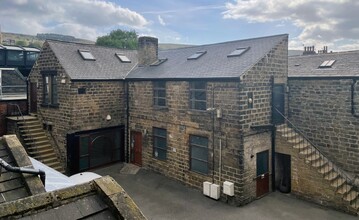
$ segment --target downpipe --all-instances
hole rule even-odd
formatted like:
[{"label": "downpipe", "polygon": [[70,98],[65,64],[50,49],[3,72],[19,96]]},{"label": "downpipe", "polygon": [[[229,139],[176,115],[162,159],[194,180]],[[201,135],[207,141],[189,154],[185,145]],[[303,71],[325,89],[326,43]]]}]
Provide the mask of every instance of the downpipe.
[{"label": "downpipe", "polygon": [[25,173],[39,175],[42,183],[43,183],[44,187],[45,185],[46,174],[43,170],[39,169],[35,169],[22,167],[14,167],[12,166],[2,159],[0,159],[0,177],[2,173],[2,167],[4,167],[4,169],[10,172],[19,173]]}]

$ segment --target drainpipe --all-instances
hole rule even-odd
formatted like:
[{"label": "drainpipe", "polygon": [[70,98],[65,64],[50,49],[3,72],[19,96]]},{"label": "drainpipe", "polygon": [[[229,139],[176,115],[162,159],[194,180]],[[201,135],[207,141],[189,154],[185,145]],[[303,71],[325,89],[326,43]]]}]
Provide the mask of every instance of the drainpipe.
[{"label": "drainpipe", "polygon": [[6,171],[17,173],[23,173],[34,174],[39,175],[42,182],[45,187],[45,185],[46,173],[42,170],[38,169],[34,169],[22,167],[14,167],[12,166],[2,159],[0,159],[0,177],[1,175],[1,168],[4,167]]},{"label": "drainpipe", "polygon": [[274,78],[275,77],[271,76],[271,81],[272,101],[272,113],[271,122],[272,126],[271,131],[271,150],[272,154],[271,157],[272,175],[272,190],[274,193],[275,189],[275,137],[276,129],[273,118],[273,114],[274,108],[273,103],[274,93],[273,95],[274,83]]},{"label": "drainpipe", "polygon": [[355,80],[354,78],[351,86],[351,112],[354,117],[359,117],[358,113],[357,115],[356,113],[355,104],[356,104],[354,100],[355,96],[355,86],[357,82],[356,78]]},{"label": "drainpipe", "polygon": [[130,161],[129,162],[130,147],[130,143],[129,136],[130,138],[129,131],[130,131],[129,126],[129,82],[127,81],[125,81],[126,93],[126,146],[127,150],[125,160],[128,164]]}]

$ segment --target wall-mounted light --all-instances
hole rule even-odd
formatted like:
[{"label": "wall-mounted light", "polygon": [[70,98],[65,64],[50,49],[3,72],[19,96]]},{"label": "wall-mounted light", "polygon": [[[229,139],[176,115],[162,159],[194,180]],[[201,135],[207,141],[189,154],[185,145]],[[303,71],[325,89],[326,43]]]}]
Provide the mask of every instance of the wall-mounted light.
[{"label": "wall-mounted light", "polygon": [[253,108],[253,92],[250,92],[246,95],[248,96],[247,103],[249,109]]},{"label": "wall-mounted light", "polygon": [[109,121],[113,118],[110,117],[112,116],[108,114],[106,117],[106,120]]}]

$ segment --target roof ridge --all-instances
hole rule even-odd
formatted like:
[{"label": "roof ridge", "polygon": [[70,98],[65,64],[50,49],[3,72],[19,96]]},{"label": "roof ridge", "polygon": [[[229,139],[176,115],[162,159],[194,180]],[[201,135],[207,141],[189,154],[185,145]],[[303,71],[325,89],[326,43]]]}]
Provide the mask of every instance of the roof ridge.
[{"label": "roof ridge", "polygon": [[84,43],[80,42],[74,42],[59,40],[48,39],[48,40],[44,41],[50,43],[54,42],[55,43],[68,44],[79,45],[93,47],[108,49],[113,49],[129,51],[138,51],[135,49],[129,49],[123,48],[109,47],[100,45]]}]

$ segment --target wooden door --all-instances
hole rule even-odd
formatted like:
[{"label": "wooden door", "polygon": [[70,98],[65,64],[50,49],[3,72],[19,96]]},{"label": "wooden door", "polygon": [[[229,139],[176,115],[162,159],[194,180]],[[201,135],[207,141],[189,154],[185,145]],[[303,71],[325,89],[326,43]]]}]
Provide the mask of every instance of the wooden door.
[{"label": "wooden door", "polygon": [[277,84],[278,85],[273,85],[272,104],[272,120],[273,124],[280,124],[284,123],[284,117],[281,115],[285,115],[284,100],[285,96],[284,95],[284,85],[280,84],[281,85]]},{"label": "wooden door", "polygon": [[269,191],[269,152],[268,150],[266,151],[260,152],[256,154],[256,168],[257,172],[256,183],[256,196],[259,197],[260,197],[268,193]]},{"label": "wooden door", "polygon": [[140,132],[132,131],[131,134],[131,155],[130,162],[139,166],[142,166],[142,133]]},{"label": "wooden door", "polygon": [[30,113],[36,113],[37,111],[37,83],[30,83]]}]

